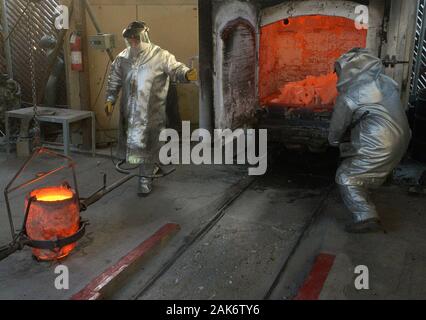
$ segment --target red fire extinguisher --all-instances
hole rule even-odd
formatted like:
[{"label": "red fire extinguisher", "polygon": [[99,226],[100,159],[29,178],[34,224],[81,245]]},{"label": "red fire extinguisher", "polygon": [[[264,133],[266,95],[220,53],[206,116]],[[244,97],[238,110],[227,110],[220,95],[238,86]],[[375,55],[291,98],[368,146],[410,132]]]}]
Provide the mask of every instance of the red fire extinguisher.
[{"label": "red fire extinguisher", "polygon": [[74,71],[83,71],[83,62],[82,51],[81,36],[77,35],[79,34],[75,32],[71,34],[70,40],[71,60],[71,69]]}]

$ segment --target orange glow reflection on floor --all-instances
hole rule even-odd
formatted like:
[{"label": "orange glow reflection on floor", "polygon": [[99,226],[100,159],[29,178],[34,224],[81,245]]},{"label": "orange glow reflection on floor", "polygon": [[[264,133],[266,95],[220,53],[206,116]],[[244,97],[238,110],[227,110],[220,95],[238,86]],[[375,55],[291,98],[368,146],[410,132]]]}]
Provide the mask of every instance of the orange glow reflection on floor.
[{"label": "orange glow reflection on floor", "polygon": [[261,27],[259,65],[259,95],[261,104],[265,105],[279,103],[291,105],[295,107],[312,107],[311,103],[318,103],[324,106],[334,99],[335,91],[333,81],[334,61],[353,47],[366,47],[367,29],[357,30],[354,21],[348,18],[317,15],[292,17]]}]

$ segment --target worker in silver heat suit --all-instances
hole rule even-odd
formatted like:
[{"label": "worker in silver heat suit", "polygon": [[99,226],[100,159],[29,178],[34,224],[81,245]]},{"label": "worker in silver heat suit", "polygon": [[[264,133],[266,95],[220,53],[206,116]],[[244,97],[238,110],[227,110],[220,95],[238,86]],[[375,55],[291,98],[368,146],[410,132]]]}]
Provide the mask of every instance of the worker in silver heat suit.
[{"label": "worker in silver heat suit", "polygon": [[[370,189],[376,188],[382,185],[387,177],[402,159],[407,149],[411,137],[411,133],[405,112],[400,101],[400,95],[397,83],[385,74],[381,60],[373,55],[366,49],[355,48],[340,57],[335,64],[335,70],[338,76],[337,88],[339,93],[333,113],[329,135],[329,141],[332,146],[340,146],[341,155],[344,159],[337,171],[336,178],[344,203],[353,214],[353,222],[346,227],[347,232],[357,233],[372,232],[383,230],[376,208],[370,197]],[[350,132],[350,142],[343,142],[345,134]]]},{"label": "worker in silver heat suit", "polygon": [[[119,132],[118,157],[132,164],[140,165],[140,176],[152,176],[159,168],[155,165],[159,162],[158,155],[162,145],[159,139],[160,132],[165,129],[166,119],[166,101],[170,80],[177,82],[197,81],[197,73],[195,69],[191,69],[176,60],[175,56],[151,43],[149,37],[149,28],[143,21],[134,21],[122,32],[128,47],[118,55],[112,64],[107,87],[105,110],[107,115],[111,117],[120,89],[122,92],[121,99]],[[152,178],[140,177],[138,194],[143,197],[152,191]]]}]

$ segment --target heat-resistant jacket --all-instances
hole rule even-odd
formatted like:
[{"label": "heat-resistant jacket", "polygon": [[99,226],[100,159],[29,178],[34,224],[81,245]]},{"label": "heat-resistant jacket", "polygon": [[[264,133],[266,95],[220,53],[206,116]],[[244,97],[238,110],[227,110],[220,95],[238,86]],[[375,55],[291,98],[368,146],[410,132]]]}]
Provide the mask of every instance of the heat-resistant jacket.
[{"label": "heat-resistant jacket", "polygon": [[120,112],[119,139],[118,156],[122,159],[126,158],[127,162],[137,164],[158,162],[158,153],[161,146],[159,139],[160,132],[165,128],[166,120],[166,101],[170,80],[180,82],[187,82],[186,74],[189,69],[183,64],[177,61],[175,56],[153,44],[149,44],[135,59],[131,57],[129,48],[121,52],[112,64],[107,87],[106,100],[116,102],[120,89],[122,89]]},{"label": "heat-resistant jacket", "polygon": [[[365,49],[353,49],[338,59],[336,63],[336,71],[339,77],[337,87],[339,92],[331,122],[329,137],[330,144],[336,146],[340,145],[343,158],[347,157],[339,167],[336,177],[336,182],[341,185],[379,185],[383,183],[387,176],[400,162],[407,149],[411,135],[406,115],[401,103],[397,83],[383,73],[383,66],[381,60],[371,54]],[[351,129],[351,142],[340,144],[347,130]],[[357,125],[357,119],[362,118]]]}]

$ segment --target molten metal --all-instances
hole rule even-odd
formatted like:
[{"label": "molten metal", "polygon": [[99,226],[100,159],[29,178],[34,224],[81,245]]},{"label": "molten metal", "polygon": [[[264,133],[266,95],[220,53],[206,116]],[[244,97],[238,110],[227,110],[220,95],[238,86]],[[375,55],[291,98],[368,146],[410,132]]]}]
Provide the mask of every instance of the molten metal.
[{"label": "molten metal", "polygon": [[326,109],[332,109],[338,94],[336,87],[337,83],[337,75],[334,73],[323,76],[316,77],[312,76],[308,76],[305,80],[285,84],[280,90],[279,96],[270,100],[269,105],[280,105],[297,108]]},{"label": "molten metal", "polygon": [[[26,229],[28,237],[33,240],[46,240],[55,241],[55,240],[69,237],[73,235],[79,230],[80,216],[79,204],[75,192],[71,189],[64,186],[48,187],[35,190],[30,193],[26,200],[26,207],[28,204],[29,198],[33,197],[29,211],[26,225]],[[77,243],[73,243],[53,251],[51,250],[33,248],[32,251],[34,256],[41,260],[55,260],[60,259],[68,255],[75,247]]]},{"label": "molten metal", "polygon": [[320,15],[310,15],[289,18],[261,27],[259,62],[259,97],[262,105],[278,104],[286,107],[319,109],[327,109],[332,107],[336,94],[336,80],[333,74],[335,60],[349,50],[355,47],[366,47],[367,29],[356,30],[355,22],[349,18]]},{"label": "molten metal", "polygon": [[46,188],[35,190],[31,193],[31,196],[36,197],[37,200],[42,202],[46,202],[61,201],[71,199],[74,195],[72,191],[64,187],[50,187]]}]

